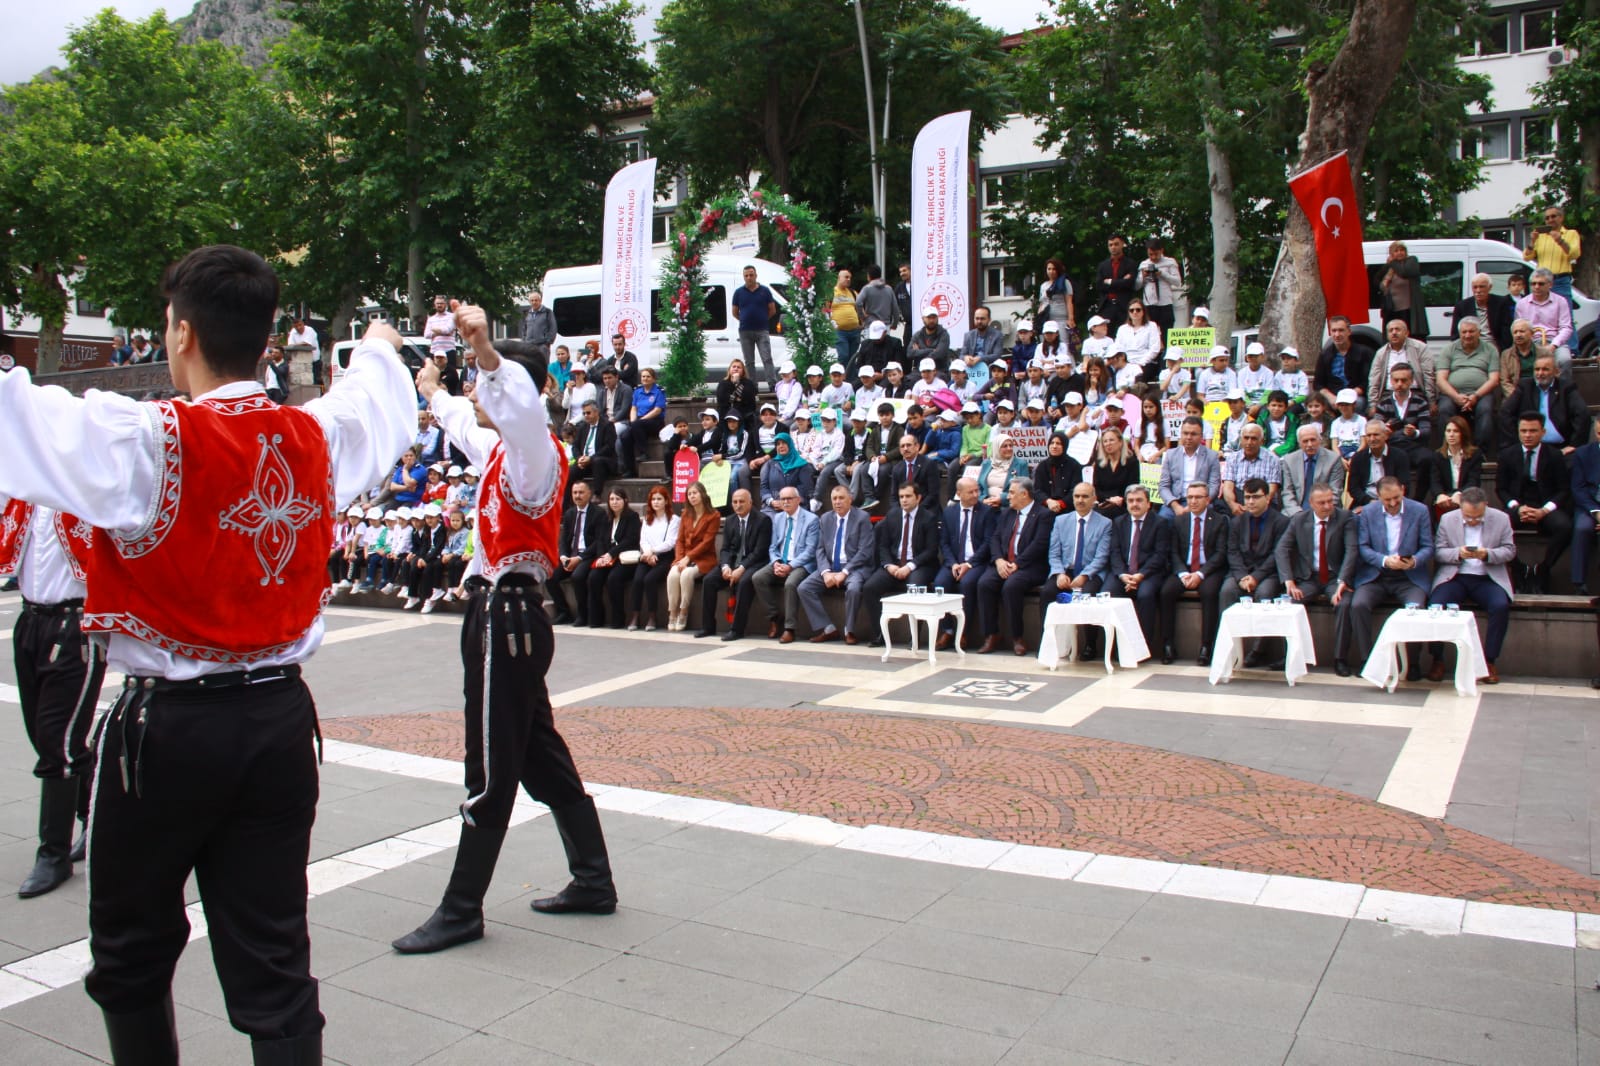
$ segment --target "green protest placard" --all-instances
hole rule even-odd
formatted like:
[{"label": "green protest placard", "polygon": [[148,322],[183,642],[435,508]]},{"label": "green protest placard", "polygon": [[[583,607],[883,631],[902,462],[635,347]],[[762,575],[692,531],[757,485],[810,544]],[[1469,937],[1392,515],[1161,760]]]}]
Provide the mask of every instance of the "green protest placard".
[{"label": "green protest placard", "polygon": [[1153,504],[1159,504],[1164,502],[1159,489],[1161,470],[1159,463],[1142,463],[1140,469],[1140,482],[1146,489]]},{"label": "green protest placard", "polygon": [[1210,350],[1215,344],[1215,329],[1211,327],[1174,329],[1168,330],[1166,336],[1166,343],[1169,348],[1176,347],[1182,349],[1184,356],[1182,366],[1194,370],[1209,365]]}]

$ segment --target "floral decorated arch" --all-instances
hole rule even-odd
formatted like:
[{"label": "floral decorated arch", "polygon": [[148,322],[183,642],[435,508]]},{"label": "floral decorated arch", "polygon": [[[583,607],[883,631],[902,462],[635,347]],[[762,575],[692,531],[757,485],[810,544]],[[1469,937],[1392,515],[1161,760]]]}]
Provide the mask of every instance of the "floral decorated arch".
[{"label": "floral decorated arch", "polygon": [[661,384],[670,395],[688,395],[705,382],[705,254],[712,245],[724,238],[730,225],[747,222],[768,223],[785,237],[790,284],[781,328],[792,360],[798,365],[830,363],[835,334],[831,319],[824,309],[831,297],[835,280],[831,232],[811,208],[774,192],[759,189],[726,193],[709,201],[696,216],[690,208],[675,219],[678,238],[662,267],[659,313],[667,332],[667,353],[660,370]]}]

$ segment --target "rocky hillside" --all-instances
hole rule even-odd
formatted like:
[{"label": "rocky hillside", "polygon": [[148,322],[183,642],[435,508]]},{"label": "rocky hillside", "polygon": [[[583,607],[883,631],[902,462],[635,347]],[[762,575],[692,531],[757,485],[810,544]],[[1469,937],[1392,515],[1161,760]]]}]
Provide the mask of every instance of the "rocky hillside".
[{"label": "rocky hillside", "polygon": [[286,5],[286,0],[199,0],[191,14],[174,24],[182,28],[182,38],[185,42],[212,40],[241,49],[246,63],[259,67],[267,63],[267,49],[274,42],[287,34],[290,23],[279,14]]}]

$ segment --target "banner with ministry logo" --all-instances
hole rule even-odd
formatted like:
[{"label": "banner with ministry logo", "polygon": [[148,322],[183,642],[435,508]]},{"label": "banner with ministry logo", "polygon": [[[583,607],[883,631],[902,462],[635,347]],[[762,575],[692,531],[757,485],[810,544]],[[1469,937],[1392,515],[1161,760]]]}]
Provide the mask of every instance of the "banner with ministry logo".
[{"label": "banner with ministry logo", "polygon": [[656,160],[650,157],[619,170],[607,186],[604,207],[601,292],[602,351],[609,351],[609,337],[619,333],[625,336],[628,348],[638,357],[641,366],[652,365],[650,346],[650,244]]},{"label": "banner with ministry logo", "polygon": [[968,173],[970,110],[944,115],[926,124],[915,139],[912,164],[911,285],[918,326],[923,308],[932,307],[949,333],[952,349],[959,348],[967,329],[972,307],[970,296]]}]

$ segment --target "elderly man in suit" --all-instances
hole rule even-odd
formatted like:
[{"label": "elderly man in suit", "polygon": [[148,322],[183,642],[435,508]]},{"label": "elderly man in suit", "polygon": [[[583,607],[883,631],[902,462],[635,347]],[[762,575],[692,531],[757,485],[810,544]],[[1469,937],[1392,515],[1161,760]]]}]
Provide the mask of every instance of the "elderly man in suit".
[{"label": "elderly man in suit", "polygon": [[1159,594],[1161,626],[1164,638],[1161,654],[1162,663],[1169,665],[1176,659],[1176,620],[1178,600],[1188,591],[1195,591],[1200,599],[1202,615],[1197,661],[1200,666],[1209,665],[1220,616],[1219,596],[1228,574],[1229,523],[1226,516],[1211,507],[1212,500],[1205,481],[1196,480],[1186,488],[1186,513],[1174,519],[1169,573],[1162,583]]},{"label": "elderly man in suit", "polygon": [[1186,488],[1197,481],[1207,484],[1208,499],[1214,499],[1220,494],[1221,478],[1221,463],[1218,454],[1206,446],[1203,419],[1188,415],[1180,425],[1178,446],[1169,449],[1162,457],[1159,487],[1162,499],[1167,501],[1166,516],[1178,519],[1188,514]]},{"label": "elderly man in suit", "polygon": [[[603,507],[595,503],[588,483],[579,481],[571,485],[572,505],[562,513],[558,541],[558,564],[547,579],[550,593],[556,605],[555,624],[575,623],[580,629],[587,626],[588,583],[592,564],[606,540],[609,524]],[[567,583],[572,584],[575,604],[575,614],[567,609],[565,597],[560,588]]]},{"label": "elderly man in suit", "polygon": [[[1051,531],[1048,558],[1050,576],[1040,588],[1040,611],[1041,623],[1049,607],[1061,593],[1082,592],[1091,595],[1099,592],[1108,576],[1112,521],[1095,509],[1096,493],[1092,484],[1080,481],[1072,490],[1072,510],[1056,517]],[[1087,661],[1096,657],[1100,629],[1087,626],[1088,634],[1080,646],[1080,660]]]},{"label": "elderly man in suit", "polygon": [[1493,345],[1498,352],[1512,346],[1511,328],[1515,317],[1514,304],[1510,296],[1492,294],[1493,279],[1487,273],[1478,273],[1470,280],[1471,295],[1456,304],[1452,320],[1451,340],[1459,339],[1461,325],[1469,320],[1477,325],[1484,341]]},{"label": "elderly man in suit", "polygon": [[871,647],[884,647],[880,622],[883,598],[901,593],[911,584],[927,585],[936,574],[939,563],[939,517],[933,509],[925,506],[920,487],[913,481],[900,486],[897,495],[899,505],[877,526],[875,565],[865,584],[863,596]]},{"label": "elderly man in suit", "polygon": [[1345,467],[1339,456],[1323,445],[1321,428],[1314,423],[1298,427],[1297,435],[1298,450],[1283,457],[1280,463],[1282,486],[1280,497],[1283,515],[1290,518],[1308,508],[1311,493],[1316,486],[1323,485],[1333,488],[1336,498],[1342,492],[1345,484]]},{"label": "elderly man in suit", "polygon": [[[1323,598],[1335,607],[1335,664],[1347,662],[1349,638],[1348,613],[1349,595],[1359,558],[1358,531],[1354,514],[1338,507],[1338,497],[1331,485],[1319,484],[1312,487],[1308,507],[1291,518],[1284,535],[1278,541],[1275,552],[1279,580],[1286,594],[1296,603],[1309,603]],[[1348,666],[1341,671],[1341,676],[1348,676]]]},{"label": "elderly man in suit", "polygon": [[1540,415],[1545,423],[1542,439],[1569,455],[1589,439],[1590,421],[1587,404],[1575,387],[1560,380],[1555,357],[1546,351],[1536,356],[1532,376],[1519,381],[1502,407],[1501,440],[1509,441],[1518,437],[1517,422],[1524,414],[1532,413]]},{"label": "elderly man in suit", "polygon": [[1147,645],[1152,648],[1160,647],[1159,591],[1170,566],[1171,522],[1159,519],[1151,510],[1147,491],[1140,485],[1130,485],[1125,491],[1126,513],[1113,520],[1109,562],[1109,587],[1112,595],[1133,599]]},{"label": "elderly man in suit", "polygon": [[593,494],[599,495],[604,482],[615,475],[618,463],[616,451],[616,435],[614,425],[601,417],[600,409],[596,400],[586,400],[582,406],[582,419],[578,424],[573,444],[573,460],[570,467],[569,488],[581,480],[588,482]]},{"label": "elderly man in suit", "polygon": [[[1484,648],[1488,674],[1479,680],[1490,685],[1500,683],[1495,664],[1505,640],[1514,593],[1507,566],[1517,555],[1509,517],[1489,507],[1487,494],[1479,485],[1463,489],[1459,508],[1444,515],[1435,534],[1435,558],[1437,566],[1430,602],[1434,604],[1457,604],[1474,603],[1485,608],[1490,618]],[[1432,664],[1427,678],[1435,683],[1444,680],[1446,669],[1442,642],[1429,644]]]},{"label": "elderly man in suit", "polygon": [[[1434,551],[1428,512],[1423,504],[1405,497],[1403,484],[1395,477],[1385,477],[1378,487],[1379,506],[1367,507],[1357,519],[1359,560],[1355,577],[1355,587],[1349,611],[1352,649],[1363,664],[1373,650],[1373,611],[1379,605],[1390,600],[1406,605],[1424,605],[1430,588],[1429,567]],[[1421,680],[1420,656],[1410,655],[1407,680]],[[1347,660],[1340,675],[1345,677],[1349,667]]]},{"label": "elderly man in suit", "polygon": [[1054,519],[1053,514],[1034,499],[1032,479],[1021,477],[1012,480],[1008,492],[1008,510],[999,517],[989,544],[990,564],[979,579],[977,593],[984,642],[978,650],[981,655],[998,650],[1001,640],[1001,607],[1010,633],[1014,654],[1027,655],[1028,647],[1023,635],[1023,606],[1025,599],[1036,591],[1049,573],[1049,549]]},{"label": "elderly man in suit", "polygon": [[[1228,552],[1228,574],[1221,587],[1219,601],[1223,610],[1241,600],[1270,601],[1281,592],[1276,563],[1276,548],[1286,529],[1288,521],[1281,512],[1271,507],[1271,487],[1262,479],[1252,478],[1245,481],[1243,487],[1245,512],[1233,517],[1229,527]],[[1252,643],[1243,661],[1245,668],[1254,668],[1263,664],[1265,657],[1259,640]]]},{"label": "elderly man in suit", "polygon": [[1364,435],[1365,446],[1350,458],[1347,483],[1351,501],[1351,510],[1358,513],[1377,500],[1376,489],[1384,477],[1395,477],[1403,486],[1412,484],[1412,468],[1408,455],[1390,446],[1391,431],[1386,423],[1375,418],[1368,421]]},{"label": "elderly man in suit", "polygon": [[1514,530],[1525,529],[1535,532],[1544,543],[1544,554],[1541,563],[1520,566],[1519,578],[1525,591],[1547,592],[1550,570],[1570,545],[1573,535],[1572,517],[1567,511],[1571,481],[1565,457],[1559,448],[1545,440],[1546,423],[1538,412],[1525,412],[1517,422],[1518,444],[1502,449],[1498,458],[1496,481],[1497,493]]},{"label": "elderly man in suit", "polygon": [[702,582],[702,629],[694,635],[701,639],[717,635],[717,596],[722,589],[728,588],[734,599],[733,621],[723,640],[735,640],[743,633],[755,595],[753,581],[754,573],[769,561],[773,522],[767,514],[754,508],[750,491],[741,487],[732,494],[732,515],[722,525],[724,539],[717,566],[706,574]]},{"label": "elderly man in suit", "polygon": [[[794,642],[799,610],[798,589],[809,573],[817,548],[818,519],[803,503],[801,493],[793,486],[786,486],[780,491],[777,501],[780,509],[772,519],[772,531],[767,564],[753,574],[752,584],[768,613],[769,625],[767,637],[780,639],[781,644]],[[779,588],[783,592],[781,617],[776,601]]]},{"label": "elderly man in suit", "polygon": [[1589,560],[1600,531],[1600,413],[1595,418],[1596,440],[1577,449],[1570,457],[1570,488],[1575,507],[1571,577],[1574,593],[1578,595],[1588,595],[1587,577]]},{"label": "elderly man in suit", "polygon": [[[978,482],[972,477],[960,477],[955,486],[956,499],[945,508],[940,534],[941,569],[934,580],[934,586],[962,594],[964,615],[967,622],[964,637],[969,646],[975,642],[979,616],[977,594],[979,581],[990,564],[989,542],[999,512],[980,504]],[[935,649],[944,651],[954,643],[954,619],[947,615],[942,621]]]},{"label": "elderly man in suit", "polygon": [[823,643],[840,638],[840,629],[833,625],[822,602],[822,594],[829,589],[841,589],[845,591],[844,638],[850,644],[856,643],[854,621],[858,613],[865,584],[872,568],[875,543],[871,518],[864,510],[852,507],[851,492],[847,486],[835,484],[830,494],[831,509],[819,518],[814,569],[800,584],[798,595],[812,633],[810,643]]}]

